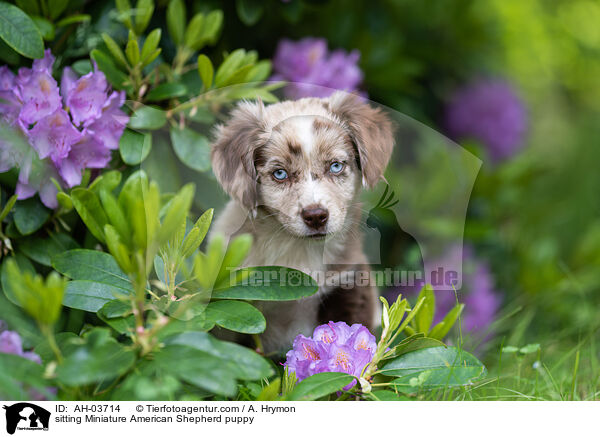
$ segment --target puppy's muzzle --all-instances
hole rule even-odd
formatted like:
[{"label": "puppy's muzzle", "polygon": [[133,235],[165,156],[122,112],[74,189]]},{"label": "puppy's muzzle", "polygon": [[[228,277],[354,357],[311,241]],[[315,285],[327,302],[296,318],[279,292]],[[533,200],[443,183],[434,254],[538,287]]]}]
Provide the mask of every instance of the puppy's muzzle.
[{"label": "puppy's muzzle", "polygon": [[304,222],[308,227],[317,231],[324,231],[326,224],[328,220],[329,214],[328,210],[318,205],[310,205],[302,210],[301,215]]}]

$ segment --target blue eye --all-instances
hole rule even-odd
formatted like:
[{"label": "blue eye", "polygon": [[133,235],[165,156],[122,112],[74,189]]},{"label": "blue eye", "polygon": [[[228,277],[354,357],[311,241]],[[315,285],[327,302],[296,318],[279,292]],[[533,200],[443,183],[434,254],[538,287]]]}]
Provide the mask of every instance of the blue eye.
[{"label": "blue eye", "polygon": [[276,180],[281,181],[282,181],[288,178],[288,175],[286,171],[282,169],[279,169],[273,172],[273,176]]},{"label": "blue eye", "polygon": [[335,162],[331,164],[330,169],[331,173],[336,174],[338,174],[343,170],[344,166],[342,163],[338,162]]}]

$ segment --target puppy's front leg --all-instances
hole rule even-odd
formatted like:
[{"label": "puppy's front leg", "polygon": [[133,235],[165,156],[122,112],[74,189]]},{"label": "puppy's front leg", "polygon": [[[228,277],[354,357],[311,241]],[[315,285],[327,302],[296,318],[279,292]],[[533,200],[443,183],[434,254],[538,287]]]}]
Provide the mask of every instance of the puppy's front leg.
[{"label": "puppy's front leg", "polygon": [[369,284],[361,285],[355,281],[350,287],[346,286],[338,286],[333,289],[324,296],[319,309],[318,318],[320,324],[328,323],[330,321],[336,322],[343,321],[349,324],[360,323],[372,331],[378,325],[377,316],[377,289]]}]

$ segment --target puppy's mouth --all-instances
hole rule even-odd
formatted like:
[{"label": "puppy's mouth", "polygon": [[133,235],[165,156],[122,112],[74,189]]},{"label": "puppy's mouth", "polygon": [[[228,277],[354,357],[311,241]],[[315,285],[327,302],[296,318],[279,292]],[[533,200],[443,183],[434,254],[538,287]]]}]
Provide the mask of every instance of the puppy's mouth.
[{"label": "puppy's mouth", "polygon": [[328,234],[326,233],[317,233],[313,234],[310,234],[305,236],[305,238],[318,240],[325,239]]}]

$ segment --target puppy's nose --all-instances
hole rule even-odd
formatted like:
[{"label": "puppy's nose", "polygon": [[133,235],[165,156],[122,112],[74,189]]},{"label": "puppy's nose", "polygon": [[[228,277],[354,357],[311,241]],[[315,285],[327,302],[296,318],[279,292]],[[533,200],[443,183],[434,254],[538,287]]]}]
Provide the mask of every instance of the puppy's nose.
[{"label": "puppy's nose", "polygon": [[312,205],[307,207],[302,210],[301,215],[306,225],[311,228],[318,230],[325,226],[329,215],[328,210],[316,205]]}]

